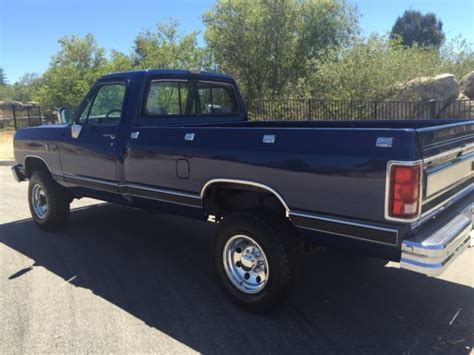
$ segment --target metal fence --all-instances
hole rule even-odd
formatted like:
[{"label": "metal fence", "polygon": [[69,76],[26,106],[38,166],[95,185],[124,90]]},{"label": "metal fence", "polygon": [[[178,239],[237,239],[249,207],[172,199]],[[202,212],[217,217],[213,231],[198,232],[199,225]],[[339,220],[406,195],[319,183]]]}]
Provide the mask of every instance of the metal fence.
[{"label": "metal fence", "polygon": [[[289,121],[316,120],[385,120],[392,119],[396,120],[415,119],[447,119],[451,118],[460,119],[474,119],[474,100],[430,101],[413,101],[409,102],[393,101],[356,101],[334,100],[300,99],[278,99],[272,100],[260,99],[252,101],[248,104],[249,119],[260,121],[278,120]],[[0,128],[16,128],[29,127],[57,121],[57,114],[54,108],[43,108],[39,106],[19,105],[2,105],[0,109]]]},{"label": "metal fence", "polygon": [[430,101],[413,101],[409,102],[393,101],[358,101],[303,99],[278,99],[274,100],[260,99],[248,103],[249,119],[263,121],[272,120],[285,120],[289,121],[312,120],[364,120],[368,119],[379,120],[432,119],[452,118],[461,119],[474,119],[474,100]]},{"label": "metal fence", "polygon": [[11,127],[15,129],[26,127],[36,126],[42,124],[41,110],[39,106],[22,106],[12,105],[10,106],[3,106],[0,110],[0,128],[6,128]]}]

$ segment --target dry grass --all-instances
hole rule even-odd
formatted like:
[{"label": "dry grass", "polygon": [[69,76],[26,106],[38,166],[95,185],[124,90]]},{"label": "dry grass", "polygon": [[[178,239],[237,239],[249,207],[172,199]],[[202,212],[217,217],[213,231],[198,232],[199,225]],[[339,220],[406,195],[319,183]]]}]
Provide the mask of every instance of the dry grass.
[{"label": "dry grass", "polygon": [[0,132],[0,161],[5,160],[14,160],[13,149],[13,138],[15,131],[6,129],[1,129]]}]

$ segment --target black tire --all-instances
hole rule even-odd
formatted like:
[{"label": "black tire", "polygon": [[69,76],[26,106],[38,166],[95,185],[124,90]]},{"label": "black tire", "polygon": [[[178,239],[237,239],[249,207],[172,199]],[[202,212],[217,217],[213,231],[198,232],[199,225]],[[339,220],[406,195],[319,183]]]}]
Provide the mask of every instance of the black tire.
[{"label": "black tire", "polygon": [[[65,225],[69,216],[71,199],[67,192],[53,180],[48,173],[41,171],[36,171],[31,176],[29,180],[28,193],[29,208],[33,219],[39,228],[50,231],[57,230]],[[47,209],[44,215],[40,215],[35,209],[33,198],[34,189],[38,189],[38,186],[43,192],[47,208]]]},{"label": "black tire", "polygon": [[[249,311],[260,313],[270,311],[286,299],[287,294],[293,281],[294,263],[294,243],[296,234],[292,226],[284,217],[265,212],[253,210],[235,213],[224,218],[220,224],[213,243],[213,254],[218,275],[221,285],[237,304]],[[224,250],[227,242],[237,235],[245,235],[256,241],[263,251],[269,265],[269,274],[265,286],[256,293],[250,294],[242,291],[233,283],[224,266]]]}]

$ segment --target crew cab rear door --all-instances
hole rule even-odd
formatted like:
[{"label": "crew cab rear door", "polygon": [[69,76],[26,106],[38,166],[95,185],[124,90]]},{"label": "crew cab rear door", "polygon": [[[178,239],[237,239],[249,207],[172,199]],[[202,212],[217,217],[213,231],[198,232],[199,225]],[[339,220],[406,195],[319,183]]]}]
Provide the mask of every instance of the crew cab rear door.
[{"label": "crew cab rear door", "polygon": [[125,100],[126,82],[122,81],[115,81],[111,82],[100,82],[92,89],[86,100],[75,126],[78,131],[77,137],[73,135],[61,149],[61,158],[64,176],[68,182],[101,190],[117,190],[117,178],[116,168],[117,160],[117,153],[120,148],[118,141],[118,132]]}]

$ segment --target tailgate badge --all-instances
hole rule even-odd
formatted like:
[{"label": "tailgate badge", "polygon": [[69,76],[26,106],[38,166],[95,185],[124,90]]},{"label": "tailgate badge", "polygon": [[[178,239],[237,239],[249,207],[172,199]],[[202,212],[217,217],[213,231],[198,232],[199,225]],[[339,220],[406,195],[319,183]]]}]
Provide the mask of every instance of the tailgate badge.
[{"label": "tailgate badge", "polygon": [[382,148],[392,148],[393,141],[393,137],[378,137],[376,141],[376,146]]}]

